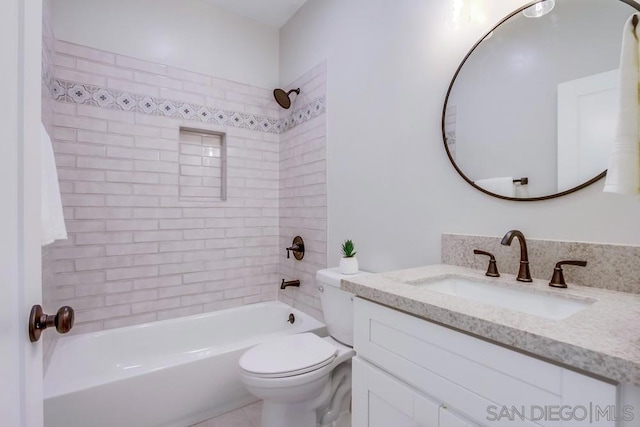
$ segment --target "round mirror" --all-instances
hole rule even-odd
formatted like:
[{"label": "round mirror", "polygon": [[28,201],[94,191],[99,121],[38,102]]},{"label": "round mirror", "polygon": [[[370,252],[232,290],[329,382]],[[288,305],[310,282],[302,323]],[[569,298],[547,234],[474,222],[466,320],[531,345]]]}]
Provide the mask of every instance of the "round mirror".
[{"label": "round mirror", "polygon": [[570,193],[591,184],[605,175],[611,146],[614,138],[618,109],[618,70],[623,31],[631,15],[640,10],[632,0],[543,0],[526,5],[502,20],[471,49],[458,68],[449,87],[443,111],[442,128],[445,147],[452,164],[464,179],[476,188],[490,195],[505,199],[527,201],[548,199]]}]

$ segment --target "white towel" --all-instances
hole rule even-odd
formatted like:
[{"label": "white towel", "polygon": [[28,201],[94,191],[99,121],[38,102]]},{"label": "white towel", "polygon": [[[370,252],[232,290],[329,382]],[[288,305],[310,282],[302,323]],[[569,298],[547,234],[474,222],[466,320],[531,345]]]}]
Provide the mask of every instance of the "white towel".
[{"label": "white towel", "polygon": [[513,182],[513,177],[498,177],[496,178],[492,178],[476,180],[474,183],[478,186],[492,193],[508,197],[515,197],[515,186]]},{"label": "white towel", "polygon": [[64,220],[62,204],[53,149],[51,141],[43,124],[41,127],[41,240],[42,246],[52,243],[56,240],[63,240],[67,239],[67,233]]},{"label": "white towel", "polygon": [[640,73],[639,52],[640,46],[632,22],[633,14],[624,26],[620,63],[620,106],[616,136],[613,144],[604,188],[605,192],[636,195],[640,193],[640,143],[639,94]]}]

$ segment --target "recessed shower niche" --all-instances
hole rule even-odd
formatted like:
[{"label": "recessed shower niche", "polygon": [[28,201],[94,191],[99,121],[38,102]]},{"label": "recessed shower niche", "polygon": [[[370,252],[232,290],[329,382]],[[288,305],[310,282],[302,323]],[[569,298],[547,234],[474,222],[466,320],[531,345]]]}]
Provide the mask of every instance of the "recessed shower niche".
[{"label": "recessed shower niche", "polygon": [[226,147],[224,134],[189,128],[180,128],[179,183],[179,194],[181,200],[190,201],[226,201]]}]

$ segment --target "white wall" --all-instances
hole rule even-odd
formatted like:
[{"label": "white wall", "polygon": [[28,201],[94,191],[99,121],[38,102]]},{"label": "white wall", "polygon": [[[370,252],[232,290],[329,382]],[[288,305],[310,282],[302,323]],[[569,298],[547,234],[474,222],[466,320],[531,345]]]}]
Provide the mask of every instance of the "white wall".
[{"label": "white wall", "polygon": [[445,93],[455,69],[473,43],[496,22],[525,1],[464,0],[462,19],[457,20],[453,12],[461,0],[310,0],[281,31],[280,81],[289,81],[325,58],[327,62],[328,228],[328,265],[338,265],[340,242],[348,237],[355,240],[362,270],[381,271],[440,262],[440,233],[451,232],[502,236],[508,229],[519,228],[528,236],[538,238],[640,245],[640,203],[635,199],[602,193],[602,182],[569,196],[542,202],[508,202],[484,195],[465,183],[449,163],[442,143],[440,120]]},{"label": "white wall", "polygon": [[250,19],[244,18],[198,0],[45,0],[54,2],[54,31],[58,39],[181,68],[260,87],[275,87],[278,82],[278,30]]}]

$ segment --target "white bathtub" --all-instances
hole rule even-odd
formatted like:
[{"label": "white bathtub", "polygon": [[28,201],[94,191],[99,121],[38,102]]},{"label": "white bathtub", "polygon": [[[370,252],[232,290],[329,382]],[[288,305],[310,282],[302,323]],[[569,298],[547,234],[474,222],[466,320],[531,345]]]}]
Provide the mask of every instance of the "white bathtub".
[{"label": "white bathtub", "polygon": [[[276,335],[297,333],[309,331],[325,336],[326,330],[322,323],[282,303],[274,301],[211,313],[80,335],[60,338],[57,343],[44,379],[44,405],[45,427],[185,427],[256,401],[244,388],[240,381],[237,360],[247,349]],[[295,314],[295,324],[287,322],[290,312]]]}]

